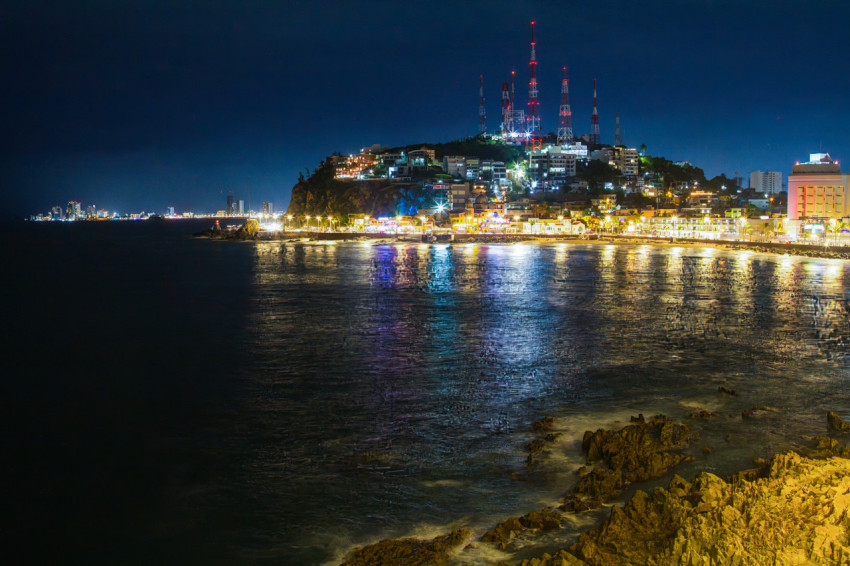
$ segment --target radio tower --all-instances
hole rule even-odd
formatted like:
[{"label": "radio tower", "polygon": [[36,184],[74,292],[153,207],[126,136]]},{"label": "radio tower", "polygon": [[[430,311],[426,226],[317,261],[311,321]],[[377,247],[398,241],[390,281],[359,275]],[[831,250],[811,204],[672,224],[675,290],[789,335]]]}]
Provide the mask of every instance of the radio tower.
[{"label": "radio tower", "polygon": [[511,119],[510,92],[510,82],[503,82],[501,89],[501,100],[502,104],[501,111],[501,131],[504,139],[506,142],[509,138],[512,128],[510,125]]},{"label": "radio tower", "polygon": [[528,126],[528,134],[532,149],[537,149],[541,147],[539,107],[538,92],[538,88],[536,76],[536,60],[534,32],[534,26],[535,22],[531,20],[531,46],[530,69],[529,94],[529,114],[527,118]]},{"label": "radio tower", "polygon": [[621,140],[621,133],[619,113],[617,111],[616,115],[616,119],[615,140],[615,145],[618,146],[622,145]]},{"label": "radio tower", "polygon": [[599,119],[597,108],[597,98],[596,79],[594,79],[593,111],[591,118],[591,125],[590,144],[600,144]]},{"label": "radio tower", "polygon": [[480,75],[479,94],[479,115],[478,120],[479,124],[479,134],[484,134],[486,130],[486,115],[484,103],[483,86],[483,75],[484,74]]},{"label": "radio tower", "polygon": [[558,140],[558,144],[563,146],[571,142],[573,135],[571,119],[571,111],[569,101],[567,67],[563,66],[564,75],[562,80],[561,97],[561,102],[559,112],[559,125],[557,134]]},{"label": "radio tower", "polygon": [[515,77],[516,71],[512,69],[511,80],[510,102],[511,112],[510,122],[512,135],[515,137],[520,136],[523,140],[525,137],[525,129],[526,127],[524,110],[517,110],[515,104]]}]

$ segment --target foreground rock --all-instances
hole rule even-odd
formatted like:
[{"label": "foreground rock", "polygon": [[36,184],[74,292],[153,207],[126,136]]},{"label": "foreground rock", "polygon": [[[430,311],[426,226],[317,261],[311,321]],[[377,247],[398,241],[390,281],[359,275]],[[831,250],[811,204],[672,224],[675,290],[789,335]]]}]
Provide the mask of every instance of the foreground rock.
[{"label": "foreground rock", "polygon": [[619,495],[627,484],[661,477],[678,464],[691,458],[679,452],[697,437],[686,424],[681,426],[662,414],[647,420],[641,415],[632,418],[632,423],[618,431],[600,429],[595,432],[587,431],[583,437],[582,448],[587,457],[588,464],[595,463],[599,464],[580,479],[576,487],[565,496],[563,509],[572,512],[580,512],[595,508]]},{"label": "foreground rock", "polygon": [[805,455],[814,458],[822,458],[835,457],[850,458],[850,448],[835,439],[828,437],[819,436],[813,438],[811,447],[807,447],[803,451]]},{"label": "foreground rock", "polygon": [[841,431],[845,431],[850,430],[850,424],[839,416],[834,412],[829,412],[827,415],[827,420],[830,427],[835,430]]},{"label": "foreground rock", "polygon": [[395,566],[400,565],[423,566],[441,566],[447,564],[451,551],[465,543],[471,533],[466,529],[460,529],[433,539],[427,540],[408,538],[384,540],[374,544],[355,550],[341,566]]},{"label": "foreground rock", "polygon": [[610,517],[598,528],[581,535],[575,544],[555,554],[524,561],[523,566],[579,565],[752,564],[850,564],[850,460],[839,458],[814,460],[792,453],[774,457],[761,475],[752,479],[728,482],[710,473],[698,474],[691,484],[678,476],[673,479],[666,490],[659,488],[649,494],[639,491],[623,508],[613,507]]},{"label": "foreground rock", "polygon": [[255,219],[247,219],[244,225],[235,230],[229,230],[221,228],[218,220],[216,220],[215,225],[210,229],[194,234],[195,237],[203,237],[227,240],[253,240],[257,239],[259,232],[259,222]]},{"label": "foreground rock", "polygon": [[558,529],[561,525],[561,514],[555,510],[550,508],[544,508],[544,509],[533,511],[522,517],[518,518],[511,518],[501,523],[483,535],[481,539],[484,542],[488,542],[496,544],[501,549],[505,549],[515,535],[527,531],[544,531]]}]

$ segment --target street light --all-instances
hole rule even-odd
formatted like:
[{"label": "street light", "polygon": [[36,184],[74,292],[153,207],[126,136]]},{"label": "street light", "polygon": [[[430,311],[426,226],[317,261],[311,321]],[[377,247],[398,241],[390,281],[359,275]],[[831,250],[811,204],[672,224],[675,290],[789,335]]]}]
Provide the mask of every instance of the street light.
[{"label": "street light", "polygon": [[310,215],[306,215],[307,225],[308,231],[309,233],[310,225],[310,221],[311,217]]}]

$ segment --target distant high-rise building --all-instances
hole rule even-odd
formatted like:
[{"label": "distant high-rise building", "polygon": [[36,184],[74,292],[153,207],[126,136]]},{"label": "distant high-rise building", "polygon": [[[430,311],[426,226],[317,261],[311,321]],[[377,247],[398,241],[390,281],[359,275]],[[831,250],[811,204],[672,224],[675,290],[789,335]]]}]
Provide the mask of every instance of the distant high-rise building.
[{"label": "distant high-rise building", "polygon": [[175,207],[171,206],[170,206],[168,207],[167,208],[167,215],[171,217],[175,216]]},{"label": "distant high-rise building", "polygon": [[759,192],[771,194],[781,192],[782,188],[782,172],[771,172],[755,171],[750,174],[750,188],[754,189]]},{"label": "distant high-rise building", "polygon": [[273,214],[273,203],[271,202],[263,202],[262,204],[262,208],[263,212],[265,215],[269,215]]},{"label": "distant high-rise building", "polygon": [[225,212],[226,215],[230,216],[234,215],[235,211],[234,204],[234,199],[233,195],[227,195],[227,203],[226,207]]},{"label": "distant high-rise building", "polygon": [[811,154],[809,162],[794,165],[788,179],[787,217],[792,230],[800,228],[800,221],[820,221],[850,217],[850,193],[850,174],[842,174],[838,163],[833,160],[828,153]]},{"label": "distant high-rise building", "polygon": [[245,206],[245,202],[243,199],[239,199],[237,205],[237,214],[240,215],[244,215],[246,211]]},{"label": "distant high-rise building", "polygon": [[66,209],[66,218],[70,220],[75,220],[81,218],[82,214],[81,203],[76,201],[68,201]]}]

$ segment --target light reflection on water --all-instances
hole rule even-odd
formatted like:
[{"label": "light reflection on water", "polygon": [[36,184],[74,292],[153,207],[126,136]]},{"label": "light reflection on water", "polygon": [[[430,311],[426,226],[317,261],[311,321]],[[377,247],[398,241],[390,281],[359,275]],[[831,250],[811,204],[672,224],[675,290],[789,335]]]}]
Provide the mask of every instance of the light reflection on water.
[{"label": "light reflection on water", "polygon": [[[567,490],[564,476],[529,473],[522,450],[532,421],[549,414],[565,418],[569,434],[577,439],[588,426],[604,426],[627,414],[665,412],[682,420],[695,405],[722,412],[717,420],[696,423],[711,454],[699,452],[688,470],[713,469],[723,473],[747,466],[751,457],[789,448],[804,434],[823,434],[825,410],[847,408],[846,379],[848,266],[844,262],[681,247],[590,245],[308,245],[257,242],[251,367],[246,372],[253,392],[246,406],[252,455],[243,488],[256,494],[268,511],[246,537],[260,538],[254,558],[282,557],[305,562],[328,560],[347,545],[449,524],[479,526],[529,510]],[[758,421],[742,422],[740,411],[757,403],[773,411]],[[735,398],[717,397],[719,384],[740,392]]]}]

